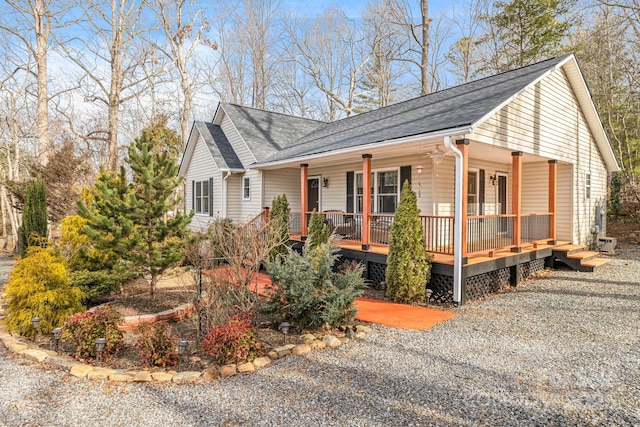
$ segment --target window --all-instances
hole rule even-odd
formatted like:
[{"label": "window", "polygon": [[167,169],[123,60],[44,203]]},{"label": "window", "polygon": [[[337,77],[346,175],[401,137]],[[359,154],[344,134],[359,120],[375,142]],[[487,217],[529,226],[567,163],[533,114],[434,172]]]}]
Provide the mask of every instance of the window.
[{"label": "window", "polygon": [[209,180],[205,180],[203,181],[194,181],[194,192],[193,196],[194,206],[194,210],[196,214],[209,214]]},{"label": "window", "polygon": [[467,201],[467,215],[478,215],[479,213],[478,205],[479,201],[479,186],[478,184],[479,174],[477,170],[469,170],[468,173]]},{"label": "window", "polygon": [[249,200],[250,198],[250,178],[248,177],[243,177],[243,200]]},{"label": "window", "polygon": [[[385,171],[377,171],[371,173],[371,211],[378,213],[395,213],[399,197],[399,174],[398,170],[387,170]],[[362,213],[363,209],[363,173],[357,173],[355,177],[356,194],[355,201],[355,212]]]},{"label": "window", "polygon": [[585,195],[586,199],[590,199],[591,187],[591,178],[590,173],[587,173],[585,176]]}]

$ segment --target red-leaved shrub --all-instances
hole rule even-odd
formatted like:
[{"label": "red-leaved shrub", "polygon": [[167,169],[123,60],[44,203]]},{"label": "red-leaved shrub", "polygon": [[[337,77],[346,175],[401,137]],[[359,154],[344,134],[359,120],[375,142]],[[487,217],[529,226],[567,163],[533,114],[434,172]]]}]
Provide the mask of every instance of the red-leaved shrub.
[{"label": "red-leaved shrub", "polygon": [[144,323],[138,327],[137,332],[140,334],[135,345],[139,355],[142,357],[142,361],[145,366],[157,366],[164,367],[176,365],[179,357],[176,349],[177,343],[177,339],[171,335],[171,327],[163,323],[152,324]]},{"label": "red-leaved shrub", "polygon": [[108,307],[101,307],[92,312],[81,313],[70,317],[65,323],[63,327],[63,340],[73,342],[75,346],[75,357],[79,359],[92,359],[96,357],[95,344],[96,338],[105,338],[107,342],[102,354],[102,360],[108,360],[110,356],[116,354],[120,349],[122,342],[123,334],[117,327],[122,321],[120,314],[112,308]]},{"label": "red-leaved shrub", "polygon": [[229,318],[224,324],[214,326],[205,338],[203,342],[203,347],[208,355],[215,357],[221,364],[235,363],[247,361],[251,361],[257,357],[264,355],[264,347],[256,340],[254,326],[252,322],[252,314],[249,312],[238,314]]}]

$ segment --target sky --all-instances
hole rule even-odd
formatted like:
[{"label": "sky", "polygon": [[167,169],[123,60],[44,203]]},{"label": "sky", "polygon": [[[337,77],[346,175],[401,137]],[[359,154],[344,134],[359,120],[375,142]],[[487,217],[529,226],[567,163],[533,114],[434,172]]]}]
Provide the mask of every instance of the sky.
[{"label": "sky", "polygon": [[[336,6],[343,10],[348,16],[356,18],[360,16],[362,11],[366,6],[369,0],[345,0],[341,2],[337,2],[334,0],[282,0],[282,8],[295,11],[309,17],[314,17],[329,7]],[[445,0],[431,0],[429,3],[430,15],[436,14],[451,7],[453,2]],[[414,5],[416,13],[419,5],[419,0],[410,0],[410,4]]]}]

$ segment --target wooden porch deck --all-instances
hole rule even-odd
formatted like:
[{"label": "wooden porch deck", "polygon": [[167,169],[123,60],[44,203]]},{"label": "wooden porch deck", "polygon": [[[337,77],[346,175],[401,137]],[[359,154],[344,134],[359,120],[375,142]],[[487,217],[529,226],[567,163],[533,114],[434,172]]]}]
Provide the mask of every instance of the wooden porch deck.
[{"label": "wooden porch deck", "polygon": [[[555,245],[549,244],[547,239],[525,244],[521,246],[522,250],[519,252],[511,252],[510,247],[489,251],[478,252],[468,255],[466,266],[485,263],[496,263],[496,261],[516,257],[521,258],[525,255],[543,250],[553,250],[553,248],[563,246],[571,243],[567,241],[557,241]],[[360,242],[345,240],[337,240],[336,245],[342,249],[381,255],[387,257],[390,246],[384,245],[370,245],[369,250],[363,250]],[[450,254],[434,253],[430,253],[433,257],[433,263],[453,266],[454,257]],[[298,234],[289,236],[292,241],[302,242],[301,236]]]}]

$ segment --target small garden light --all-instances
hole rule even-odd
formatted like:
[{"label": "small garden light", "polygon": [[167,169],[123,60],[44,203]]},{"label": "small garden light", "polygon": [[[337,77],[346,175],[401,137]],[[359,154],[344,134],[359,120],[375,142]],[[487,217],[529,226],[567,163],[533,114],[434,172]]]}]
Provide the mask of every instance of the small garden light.
[{"label": "small garden light", "polygon": [[105,338],[99,338],[95,340],[96,360],[96,364],[98,367],[101,361],[101,355],[105,348],[107,341]]},{"label": "small garden light", "polygon": [[182,359],[186,351],[188,345],[188,341],[182,340],[177,343],[178,349],[178,370],[180,373],[181,369],[181,365]]},{"label": "small garden light", "polygon": [[284,338],[284,344],[286,344],[286,338],[289,331],[291,325],[287,322],[283,322],[279,325],[278,330],[283,334]]},{"label": "small garden light", "polygon": [[52,332],[55,342],[55,351],[58,352],[59,345],[61,337],[61,333],[62,329],[59,327],[58,327],[54,329],[53,328]]},{"label": "small garden light", "polygon": [[427,305],[429,305],[433,292],[434,291],[430,289],[426,289],[425,293],[425,297],[427,302]]},{"label": "small garden light", "polygon": [[31,319],[32,326],[34,331],[34,342],[36,341],[40,323],[42,319],[39,317],[35,317]]}]

